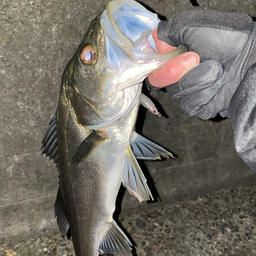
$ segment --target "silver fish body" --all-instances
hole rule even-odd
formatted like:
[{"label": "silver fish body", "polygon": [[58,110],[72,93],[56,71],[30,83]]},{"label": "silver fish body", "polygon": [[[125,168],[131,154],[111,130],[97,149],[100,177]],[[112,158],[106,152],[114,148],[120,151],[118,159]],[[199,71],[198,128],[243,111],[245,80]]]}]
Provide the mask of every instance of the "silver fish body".
[{"label": "silver fish body", "polygon": [[[61,231],[65,236],[70,228],[76,256],[95,256],[99,254],[131,254],[131,242],[117,225],[112,217],[115,207],[115,202],[121,183],[135,196],[141,201],[148,200],[152,197],[144,176],[138,164],[136,159],[156,159],[173,156],[168,151],[137,134],[134,129],[141,98],[142,81],[151,71],[161,66],[165,62],[160,58],[156,59],[157,53],[144,53],[140,47],[134,48],[137,44],[130,39],[126,45],[127,40],[122,41],[123,37],[127,37],[124,31],[118,32],[118,28],[107,31],[110,26],[103,23],[107,20],[106,12],[111,22],[118,11],[135,6],[136,12],[140,7],[147,16],[149,12],[137,3],[130,0],[113,1],[107,6],[107,11],[93,20],[80,46],[68,64],[63,75],[57,112],[50,123],[43,141],[43,153],[53,159],[59,169],[59,189],[55,205],[55,214]],[[149,34],[141,32],[140,42]],[[115,40],[109,40],[110,33],[114,33]],[[116,50],[117,59],[113,60],[113,54]],[[183,52],[178,50],[174,55]]]},{"label": "silver fish body", "polygon": [[130,247],[129,241],[124,234],[120,231],[121,240],[120,244],[113,245],[114,249],[109,246],[101,246],[100,244],[107,232],[116,225],[113,221],[112,216],[115,209],[115,200],[121,184],[121,178],[124,168],[124,157],[127,146],[129,147],[131,134],[135,123],[139,104],[139,95],[137,95],[137,99],[129,111],[109,127],[98,130],[103,140],[99,140],[93,150],[78,164],[73,164],[72,160],[74,153],[79,146],[83,141],[90,134],[89,130],[79,126],[76,119],[70,112],[66,113],[68,117],[67,130],[58,132],[62,134],[64,139],[58,146],[64,150],[59,152],[68,160],[65,164],[60,164],[60,179],[59,200],[60,208],[63,207],[64,213],[68,221],[70,228],[76,253],[77,256],[86,255],[94,255],[98,254],[99,249],[105,253],[112,253],[127,254]]}]

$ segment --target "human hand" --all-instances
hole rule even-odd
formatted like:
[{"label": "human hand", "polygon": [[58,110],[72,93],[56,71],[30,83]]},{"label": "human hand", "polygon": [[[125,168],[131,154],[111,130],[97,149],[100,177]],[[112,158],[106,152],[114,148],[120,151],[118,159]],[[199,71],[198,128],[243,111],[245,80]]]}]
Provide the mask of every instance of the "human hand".
[{"label": "human hand", "polygon": [[170,45],[176,46],[183,44],[187,46],[189,50],[198,53],[200,57],[201,63],[186,73],[182,67],[181,63],[181,59],[186,53],[174,58],[163,67],[148,77],[153,86],[157,85],[161,87],[169,83],[175,83],[165,88],[172,97],[179,99],[180,106],[188,115],[208,119],[214,117],[219,113],[223,116],[227,116],[230,102],[233,95],[251,64],[255,62],[256,56],[255,37],[256,31],[254,23],[250,17],[244,14],[226,13],[219,12],[198,7],[194,7],[182,13],[172,17],[169,21],[161,21],[158,27],[158,37]]},{"label": "human hand", "polygon": [[[164,87],[177,82],[190,70],[199,64],[200,58],[198,54],[193,52],[186,52],[175,57],[170,60],[162,67],[158,69],[151,73],[148,77],[149,83],[155,87]],[[156,45],[156,47],[159,53],[167,53],[176,49],[176,47],[170,45],[161,40],[158,39],[157,32],[157,28],[153,31],[152,35]]]}]

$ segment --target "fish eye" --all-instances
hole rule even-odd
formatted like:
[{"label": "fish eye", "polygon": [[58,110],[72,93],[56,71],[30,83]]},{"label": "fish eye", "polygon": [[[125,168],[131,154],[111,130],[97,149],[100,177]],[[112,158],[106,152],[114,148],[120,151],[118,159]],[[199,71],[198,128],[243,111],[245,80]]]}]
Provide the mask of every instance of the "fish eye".
[{"label": "fish eye", "polygon": [[87,45],[83,47],[80,53],[80,58],[83,63],[83,64],[90,65],[95,64],[97,60],[97,54],[94,48],[90,45]]}]

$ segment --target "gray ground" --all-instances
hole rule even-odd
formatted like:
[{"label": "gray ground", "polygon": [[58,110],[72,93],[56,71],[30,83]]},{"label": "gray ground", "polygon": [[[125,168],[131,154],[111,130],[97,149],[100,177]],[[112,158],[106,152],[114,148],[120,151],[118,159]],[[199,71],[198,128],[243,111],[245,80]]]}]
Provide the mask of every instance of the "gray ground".
[{"label": "gray ground", "polygon": [[[21,235],[31,234],[50,228],[55,221],[52,207],[54,203],[58,187],[58,174],[53,164],[45,157],[41,156],[41,142],[47,129],[48,124],[56,110],[62,74],[66,65],[76,50],[93,18],[104,10],[109,0],[0,0],[0,239]],[[232,124],[227,120],[219,122],[203,121],[196,118],[189,118],[180,108],[177,101],[168,96],[165,92],[158,90],[149,94],[159,103],[168,118],[163,116],[159,118],[149,113],[140,116],[137,132],[141,133],[179,156],[176,160],[151,162],[145,163],[148,170],[147,178],[155,187],[165,203],[171,202],[175,199],[181,199],[209,193],[220,188],[234,187],[256,176],[243,162],[234,150]],[[256,0],[241,1],[237,0],[198,0],[200,6],[226,11],[243,12],[255,17],[256,9]],[[181,0],[146,0],[142,2],[162,16],[169,17],[191,7],[191,3],[197,1]],[[125,195],[122,206],[125,212],[130,208],[138,209],[140,205],[135,198]]]},{"label": "gray ground", "polygon": [[[252,185],[229,190],[224,190],[203,196],[193,200],[188,200],[158,207],[151,207],[144,211],[140,211],[129,214],[122,213],[119,218],[122,225],[132,237],[136,244],[136,251],[138,256],[160,256],[164,255],[187,256],[206,256],[210,255],[237,256],[249,256],[256,255],[256,210],[255,206],[256,202],[256,185]],[[62,238],[58,232],[54,234],[43,234],[39,237],[21,242],[2,240],[0,248],[0,255],[17,255],[26,256],[33,255],[37,256],[46,255],[74,256],[74,253],[71,241]]]}]

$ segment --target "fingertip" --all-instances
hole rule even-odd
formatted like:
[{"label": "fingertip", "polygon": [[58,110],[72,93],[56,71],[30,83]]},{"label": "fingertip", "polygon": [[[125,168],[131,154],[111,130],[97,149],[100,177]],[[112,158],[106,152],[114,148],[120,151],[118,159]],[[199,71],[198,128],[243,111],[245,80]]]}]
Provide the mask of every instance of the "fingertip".
[{"label": "fingertip", "polygon": [[200,63],[200,58],[198,54],[194,52],[188,52],[184,54],[183,55],[183,59],[182,61],[187,71],[188,71],[196,66]]}]

